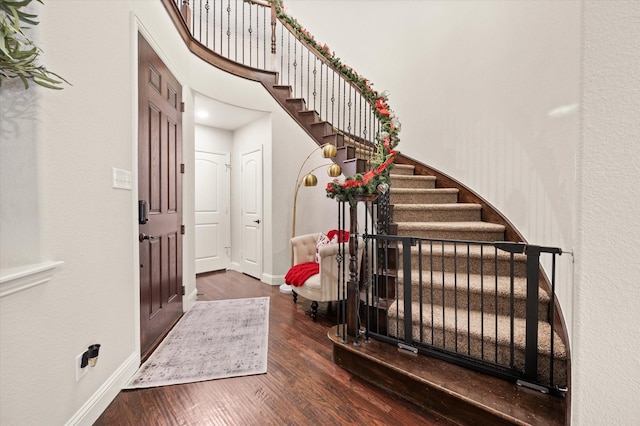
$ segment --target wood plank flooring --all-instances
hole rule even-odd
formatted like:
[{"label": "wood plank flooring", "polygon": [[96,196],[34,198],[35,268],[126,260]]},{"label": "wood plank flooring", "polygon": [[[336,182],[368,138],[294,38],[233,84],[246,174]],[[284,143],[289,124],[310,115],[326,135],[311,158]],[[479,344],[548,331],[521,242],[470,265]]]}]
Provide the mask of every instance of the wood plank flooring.
[{"label": "wood plank flooring", "polygon": [[197,276],[198,300],[214,300],[266,296],[270,296],[269,348],[268,373],[261,375],[225,379],[148,389],[121,391],[94,425],[98,425],[315,425],[453,425],[447,420],[427,412],[352,375],[333,363],[331,342],[327,335],[328,329],[335,324],[334,311],[326,304],[320,303],[317,322],[313,322],[309,316],[310,302],[302,298],[294,305],[290,294],[281,294],[277,286],[270,286],[240,273],[230,271]]}]

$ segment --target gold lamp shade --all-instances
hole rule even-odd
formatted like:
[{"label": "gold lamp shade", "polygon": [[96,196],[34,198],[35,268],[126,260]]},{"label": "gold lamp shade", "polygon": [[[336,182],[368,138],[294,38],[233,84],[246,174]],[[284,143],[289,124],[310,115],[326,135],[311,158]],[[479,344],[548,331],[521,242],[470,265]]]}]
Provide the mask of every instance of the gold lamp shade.
[{"label": "gold lamp shade", "polygon": [[341,167],[336,164],[332,164],[331,167],[330,165],[327,172],[330,177],[339,177],[342,172]]},{"label": "gold lamp shade", "polygon": [[314,174],[310,173],[306,175],[305,175],[303,179],[304,186],[316,186],[317,184],[317,178]]},{"label": "gold lamp shade", "polygon": [[337,154],[337,150],[335,146],[331,144],[326,144],[322,149],[322,157],[325,158],[335,158]]}]

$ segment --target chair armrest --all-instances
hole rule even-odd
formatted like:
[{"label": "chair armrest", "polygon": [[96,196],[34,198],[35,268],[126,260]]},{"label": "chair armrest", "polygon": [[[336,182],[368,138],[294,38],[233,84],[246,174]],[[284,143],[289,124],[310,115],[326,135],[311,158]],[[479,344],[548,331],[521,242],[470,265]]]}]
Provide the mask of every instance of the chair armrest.
[{"label": "chair armrest", "polygon": [[[320,257],[321,258],[338,255],[339,249],[339,245],[341,244],[335,243],[331,243],[333,244],[328,244],[323,246],[319,248],[318,253]],[[349,249],[349,248],[348,243],[344,245],[344,250],[347,254]]]}]

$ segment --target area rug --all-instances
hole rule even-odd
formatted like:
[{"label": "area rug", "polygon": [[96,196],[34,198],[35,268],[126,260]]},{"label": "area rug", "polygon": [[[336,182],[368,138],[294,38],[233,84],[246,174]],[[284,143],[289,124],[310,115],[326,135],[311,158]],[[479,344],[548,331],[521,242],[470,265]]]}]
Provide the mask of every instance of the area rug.
[{"label": "area rug", "polygon": [[209,301],[199,301],[184,315],[133,377],[125,389],[145,388],[267,373],[267,367],[269,304],[269,297]]}]

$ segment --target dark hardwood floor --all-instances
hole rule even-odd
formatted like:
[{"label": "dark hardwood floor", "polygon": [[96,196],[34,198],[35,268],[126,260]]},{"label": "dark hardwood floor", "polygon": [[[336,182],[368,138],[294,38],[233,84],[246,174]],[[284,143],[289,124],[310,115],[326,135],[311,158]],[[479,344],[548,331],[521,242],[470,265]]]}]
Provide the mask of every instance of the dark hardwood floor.
[{"label": "dark hardwood floor", "polygon": [[448,420],[438,417],[361,380],[335,365],[332,360],[332,344],[327,335],[328,329],[335,324],[334,311],[326,304],[320,303],[317,322],[313,322],[309,316],[310,302],[301,298],[294,305],[290,294],[281,294],[277,286],[270,286],[248,276],[232,271],[203,275],[197,277],[198,300],[210,300],[270,296],[270,308],[268,370],[266,374],[147,389],[121,391],[94,425],[102,425],[417,425],[452,425]]}]

